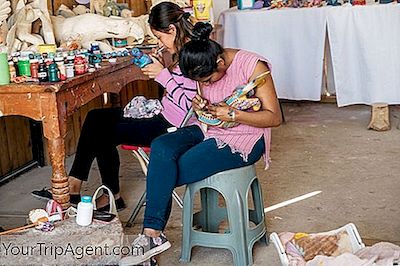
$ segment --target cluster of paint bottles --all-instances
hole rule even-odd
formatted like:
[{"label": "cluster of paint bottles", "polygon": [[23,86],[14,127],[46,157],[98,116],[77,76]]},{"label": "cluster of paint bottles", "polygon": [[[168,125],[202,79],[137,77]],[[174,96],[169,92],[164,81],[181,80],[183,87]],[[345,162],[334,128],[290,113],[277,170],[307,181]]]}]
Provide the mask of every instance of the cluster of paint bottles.
[{"label": "cluster of paint bottles", "polygon": [[123,50],[102,54],[99,47],[98,43],[92,43],[89,51],[84,49],[66,52],[47,53],[19,52],[12,53],[8,58],[9,71],[11,81],[20,76],[24,76],[26,81],[41,82],[54,82],[63,81],[69,78],[84,74],[88,72],[92,72],[101,67],[100,64],[103,59],[110,60],[112,58],[129,56],[133,56],[132,62],[141,68],[148,64],[153,63],[150,57],[137,48],[133,48],[132,50]]},{"label": "cluster of paint bottles", "polygon": [[28,81],[53,82],[63,81],[70,78],[86,73],[88,69],[87,59],[89,54],[87,50],[81,50],[77,51],[52,53],[43,53],[43,54],[28,52],[18,52],[12,53],[9,57],[9,71],[11,80],[19,76],[23,76],[27,78]]}]

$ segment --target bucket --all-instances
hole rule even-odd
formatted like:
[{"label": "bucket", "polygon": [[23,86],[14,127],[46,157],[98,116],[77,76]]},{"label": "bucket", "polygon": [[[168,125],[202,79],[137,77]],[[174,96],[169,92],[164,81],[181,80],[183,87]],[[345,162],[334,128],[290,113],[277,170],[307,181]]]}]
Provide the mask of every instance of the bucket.
[{"label": "bucket", "polygon": [[5,85],[10,83],[10,79],[9,68],[8,62],[7,53],[0,53],[0,85]]}]

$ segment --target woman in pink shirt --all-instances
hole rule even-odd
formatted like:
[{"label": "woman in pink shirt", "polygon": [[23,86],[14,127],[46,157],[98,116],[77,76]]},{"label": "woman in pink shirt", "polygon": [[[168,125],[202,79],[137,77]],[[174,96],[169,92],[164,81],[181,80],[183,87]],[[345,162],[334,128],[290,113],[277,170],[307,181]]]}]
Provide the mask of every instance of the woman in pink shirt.
[{"label": "woman in pink shirt", "polygon": [[[173,63],[166,68],[158,54],[153,55],[153,64],[148,65],[142,69],[143,73],[154,79],[166,89],[161,101],[162,107],[161,113],[150,118],[133,119],[124,117],[121,108],[103,109],[97,109],[89,112],[82,128],[74,161],[69,176],[69,182],[70,200],[72,204],[77,204],[80,200],[80,190],[83,181],[87,181],[90,169],[94,159],[97,161],[103,184],[110,188],[114,195],[118,210],[125,208],[125,204],[119,193],[119,168],[120,164],[117,146],[123,144],[149,146],[153,139],[167,132],[169,127],[179,127],[191,105],[191,101],[196,93],[195,82],[184,77],[177,65],[177,54],[185,42],[191,40],[193,25],[190,20],[190,14],[182,10],[178,5],[168,2],[162,2],[152,8],[149,18],[149,23],[152,31],[159,41],[159,48],[164,48],[173,55]],[[97,201],[98,210],[109,210],[107,194],[103,194]],[[42,198],[51,199],[52,195],[47,189],[32,191],[33,195]]]},{"label": "woman in pink shirt", "polygon": [[261,109],[256,112],[248,112],[235,109],[225,104],[221,104],[225,98],[231,95],[236,87],[247,83],[261,74],[271,70],[267,60],[256,54],[242,50],[230,49],[224,49],[217,43],[209,39],[212,28],[210,24],[197,23],[194,27],[192,40],[185,44],[180,53],[179,65],[185,77],[198,81],[201,93],[194,98],[192,104],[195,111],[206,109],[217,118],[223,121],[239,123],[236,127],[226,128],[208,126],[207,131],[199,124],[181,128],[175,132],[163,135],[155,139],[151,145],[152,149],[147,178],[147,197],[143,228],[143,232],[134,242],[133,248],[138,251],[138,255],[126,257],[120,261],[120,265],[136,265],[169,248],[171,244],[162,232],[166,225],[170,212],[169,203],[174,187],[199,181],[219,172],[254,164],[263,156],[268,167],[271,132],[269,127],[275,127],[280,125],[282,119],[279,105],[271,75],[265,76],[265,83],[255,88],[255,95],[261,102]]}]

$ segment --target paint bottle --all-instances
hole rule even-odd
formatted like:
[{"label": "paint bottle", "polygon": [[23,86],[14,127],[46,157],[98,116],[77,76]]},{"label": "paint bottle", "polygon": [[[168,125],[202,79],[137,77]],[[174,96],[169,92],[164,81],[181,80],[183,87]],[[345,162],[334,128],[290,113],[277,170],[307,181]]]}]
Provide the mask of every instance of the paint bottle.
[{"label": "paint bottle", "polygon": [[66,69],[64,63],[64,58],[62,57],[56,57],[55,59],[55,63],[56,63],[59,70],[59,79],[62,81],[66,80]]},{"label": "paint bottle", "polygon": [[30,61],[28,57],[20,57],[18,60],[18,71],[20,76],[25,76],[29,77],[31,76],[30,65]]},{"label": "paint bottle", "polygon": [[84,56],[80,55],[79,55],[75,57],[74,61],[75,73],[76,75],[80,75],[85,74],[87,69],[86,65],[86,61]]},{"label": "paint bottle", "polygon": [[14,62],[11,60],[8,61],[9,67],[10,81],[11,81],[18,76],[17,75],[16,69],[14,65]]},{"label": "paint bottle", "polygon": [[91,42],[91,49],[90,49],[92,54],[101,54],[100,48],[98,43],[97,42],[93,42],[92,44]]},{"label": "paint bottle", "polygon": [[67,78],[71,78],[75,76],[74,70],[75,72],[74,66],[74,62],[75,56],[71,55],[69,55],[68,57],[67,55],[65,67],[66,69],[66,76]]},{"label": "paint bottle", "polygon": [[49,82],[56,82],[60,81],[59,76],[59,70],[56,63],[53,63],[48,66],[48,76]]},{"label": "paint bottle", "polygon": [[68,64],[65,66],[66,70],[66,77],[69,78],[73,78],[75,75],[74,70],[75,72],[74,67],[74,65],[72,64]]},{"label": "paint bottle", "polygon": [[40,82],[47,82],[48,80],[48,74],[47,67],[46,63],[43,62],[43,60],[39,60],[38,77]]},{"label": "paint bottle", "polygon": [[13,52],[11,55],[13,63],[14,63],[14,67],[16,68],[16,75],[19,76],[18,65],[18,60],[20,53],[18,52]]},{"label": "paint bottle", "polygon": [[39,60],[37,59],[31,59],[30,62],[30,68],[31,76],[32,78],[36,78],[37,80],[38,76],[39,64]]}]

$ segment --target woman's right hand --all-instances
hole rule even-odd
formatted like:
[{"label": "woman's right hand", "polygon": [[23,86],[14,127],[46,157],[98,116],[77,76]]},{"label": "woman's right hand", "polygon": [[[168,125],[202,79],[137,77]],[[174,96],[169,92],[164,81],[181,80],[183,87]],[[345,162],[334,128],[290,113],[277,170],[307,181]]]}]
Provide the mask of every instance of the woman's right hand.
[{"label": "woman's right hand", "polygon": [[200,96],[198,93],[193,99],[192,102],[192,106],[194,111],[196,112],[202,110],[208,105],[208,101]]}]

